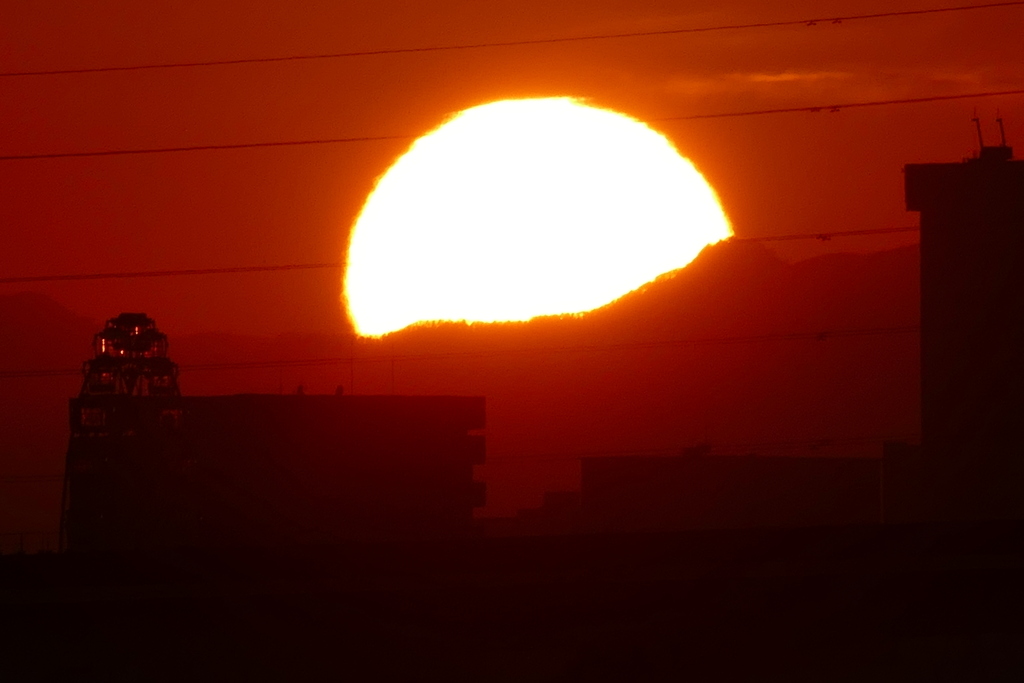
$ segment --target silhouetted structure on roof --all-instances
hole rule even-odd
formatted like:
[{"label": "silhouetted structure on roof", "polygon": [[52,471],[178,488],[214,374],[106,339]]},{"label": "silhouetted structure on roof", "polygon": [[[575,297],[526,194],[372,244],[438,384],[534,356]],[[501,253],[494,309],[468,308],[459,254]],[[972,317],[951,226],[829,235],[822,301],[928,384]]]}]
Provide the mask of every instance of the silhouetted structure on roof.
[{"label": "silhouetted structure on roof", "polygon": [[153,358],[173,366],[165,357],[166,337],[157,336],[149,318],[119,316],[97,338],[97,360],[86,364],[86,382],[81,395],[70,401],[71,436],[67,456],[63,539],[70,550],[209,545],[289,546],[297,543],[461,536],[470,533],[473,508],[484,505],[483,483],[473,481],[473,466],[484,460],[484,437],[468,433],[485,426],[483,397],[292,395],[178,396],[177,388],[162,394],[153,390]]},{"label": "silhouetted structure on roof", "polygon": [[1021,417],[1024,413],[1024,167],[1024,162],[1012,159],[1012,151],[1003,138],[1001,146],[981,146],[979,156],[958,163],[908,164],[905,168],[906,208],[920,212],[921,274],[922,453],[916,458],[910,453],[903,460],[921,460],[918,467],[894,463],[907,490],[894,495],[918,501],[902,511],[907,518],[984,519],[1024,517],[1024,442],[1021,437]]},{"label": "silhouetted structure on roof", "polygon": [[95,335],[93,342],[95,357],[85,362],[83,367],[84,381],[80,395],[87,396],[124,395],[137,396],[179,396],[177,381],[178,366],[167,358],[168,343],[166,335],[158,331],[154,321],[143,313],[122,313],[117,317],[108,320],[104,329]]}]

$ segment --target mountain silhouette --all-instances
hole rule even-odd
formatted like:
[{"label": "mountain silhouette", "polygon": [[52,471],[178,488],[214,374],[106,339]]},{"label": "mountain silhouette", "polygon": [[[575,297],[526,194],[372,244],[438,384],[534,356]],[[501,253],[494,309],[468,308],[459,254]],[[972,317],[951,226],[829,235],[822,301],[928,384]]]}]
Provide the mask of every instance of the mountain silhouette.
[{"label": "mountain silhouette", "polygon": [[[171,358],[182,365],[181,388],[187,394],[295,392],[300,384],[307,393],[333,393],[339,385],[348,393],[453,394],[487,396],[489,462],[477,470],[488,486],[487,515],[507,515],[539,504],[545,491],[578,488],[579,454],[646,452],[668,455],[702,443],[716,451],[878,457],[882,438],[912,438],[919,430],[919,340],[912,327],[918,325],[919,261],[917,246],[869,254],[835,254],[788,264],[758,243],[722,243],[706,249],[693,263],[586,315],[545,317],[518,323],[434,323],[418,325],[377,340],[297,331],[275,337],[188,333],[168,328]],[[0,449],[5,471],[60,471],[66,437],[66,398],[77,393],[79,380],[72,377],[9,379],[0,384],[0,401],[16,419],[4,423]],[[86,358],[97,323],[80,318],[37,294],[0,297],[0,349],[6,370],[77,366]],[[272,361],[316,360],[281,367]],[[146,312],[160,324],[159,310]]]}]

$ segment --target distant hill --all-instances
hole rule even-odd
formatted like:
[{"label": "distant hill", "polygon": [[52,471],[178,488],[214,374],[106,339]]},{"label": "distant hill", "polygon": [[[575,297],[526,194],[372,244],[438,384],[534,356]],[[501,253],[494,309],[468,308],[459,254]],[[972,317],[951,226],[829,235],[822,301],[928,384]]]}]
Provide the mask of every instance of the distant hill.
[{"label": "distant hill", "polygon": [[[490,455],[535,458],[500,462],[496,457],[485,468],[493,510],[507,511],[527,499],[537,505],[542,488],[575,488],[579,471],[575,463],[547,456],[552,454],[632,451],[675,452],[703,441],[718,447],[751,444],[750,450],[764,451],[767,443],[867,439],[866,443],[817,445],[816,454],[878,455],[881,439],[915,435],[918,431],[919,344],[916,333],[883,333],[883,329],[918,325],[918,253],[916,247],[865,255],[839,254],[786,265],[760,245],[724,244],[706,249],[691,265],[586,316],[542,318],[528,323],[424,326],[400,332],[376,344],[378,352],[412,356],[445,352],[479,355],[395,364],[395,389],[404,392],[484,393],[488,398]],[[766,338],[794,333],[826,333],[821,340]],[[374,390],[388,387],[385,363],[372,376]],[[860,330],[876,333],[838,338],[827,333]]]},{"label": "distant hill", "polygon": [[[61,475],[68,436],[67,421],[67,398],[79,390],[82,378],[73,375],[50,377],[22,378],[0,378],[0,534],[15,532],[56,531],[59,518],[60,482],[54,479],[37,479],[34,475]],[[79,367],[90,351],[93,334],[97,331],[97,322],[77,316],[44,296],[32,293],[20,293],[0,297],[0,371],[19,370],[70,369]]]},{"label": "distant hill", "polygon": [[[519,508],[537,505],[544,490],[569,489],[578,485],[578,464],[565,455],[595,452],[673,452],[705,441],[725,453],[739,446],[778,452],[771,444],[797,442],[786,452],[808,454],[806,443],[817,441],[815,453],[877,455],[880,438],[913,435],[918,431],[918,335],[884,331],[918,324],[919,259],[916,247],[864,255],[834,254],[788,265],[759,244],[722,244],[708,248],[690,265],[587,315],[545,317],[524,323],[421,325],[378,340],[353,340],[350,336],[294,333],[271,338],[216,334],[186,335],[167,328],[172,358],[183,366],[181,385],[186,394],[295,391],[300,383],[306,392],[333,392],[338,385],[357,393],[470,394],[487,396],[490,463],[479,469],[490,490],[487,514],[510,514]],[[0,381],[0,402],[9,417],[0,426],[0,472],[49,471],[60,466],[66,432],[66,398],[79,390],[77,377]],[[88,356],[90,339],[100,323],[82,319],[37,294],[0,297],[0,370],[77,366]],[[290,360],[291,366],[190,369],[194,365],[254,364]],[[828,332],[868,331],[860,336],[833,336]],[[297,360],[328,359],[321,362],[293,363]],[[147,311],[160,324],[159,311]],[[0,531],[11,524],[0,518]],[[6,519],[15,513],[0,509]]]}]

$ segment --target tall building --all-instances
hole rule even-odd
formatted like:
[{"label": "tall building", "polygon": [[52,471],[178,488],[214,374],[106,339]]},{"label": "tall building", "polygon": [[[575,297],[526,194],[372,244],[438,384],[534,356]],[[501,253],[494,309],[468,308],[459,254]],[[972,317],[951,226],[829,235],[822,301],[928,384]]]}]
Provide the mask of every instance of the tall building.
[{"label": "tall building", "polygon": [[166,337],[141,313],[115,317],[96,338],[96,357],[85,364],[82,394],[70,401],[71,436],[67,456],[62,540],[70,550],[183,546],[282,546],[340,541],[452,537],[470,534],[474,508],[484,505],[484,486],[473,479],[473,466],[484,461],[484,436],[472,433],[485,427],[483,397],[292,395],[181,396],[176,385],[177,367],[166,358]]},{"label": "tall building", "polygon": [[920,474],[914,494],[923,512],[915,516],[936,519],[1024,518],[1024,243],[1024,161],[1014,160],[1004,140],[1000,146],[982,146],[978,156],[959,163],[909,164],[904,168],[907,210],[920,211],[921,289],[922,450]]}]

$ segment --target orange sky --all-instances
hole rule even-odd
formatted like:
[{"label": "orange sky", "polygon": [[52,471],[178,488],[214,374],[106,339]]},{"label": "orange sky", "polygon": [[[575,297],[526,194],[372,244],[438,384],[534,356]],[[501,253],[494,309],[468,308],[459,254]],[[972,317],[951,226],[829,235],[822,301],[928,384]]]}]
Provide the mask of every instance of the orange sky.
[{"label": "orange sky", "polygon": [[[498,98],[565,95],[581,97],[645,120],[694,114],[1024,88],[1024,7],[843,23],[489,49],[263,64],[74,75],[0,78],[0,155],[423,133],[451,112]],[[407,142],[365,143],[94,158],[0,162],[0,274],[7,275],[218,267],[338,260],[364,196]],[[125,2],[3,4],[0,8],[0,72],[273,56],[719,25],[943,6],[938,0],[853,2],[699,2],[642,1],[386,2],[343,3]],[[917,220],[903,209],[901,166],[907,162],[959,160],[976,146],[969,120],[976,106],[993,140],[997,106],[1005,118],[1009,142],[1024,151],[1024,96],[800,114],[656,123],[715,185],[740,237],[901,226]],[[44,292],[83,315],[101,319],[129,309],[149,311],[169,333],[215,330],[264,334],[342,329],[338,272],[307,272],[1,287],[0,295],[26,288]],[[912,233],[880,238],[785,244],[784,257],[794,259],[832,250],[871,250],[906,244]]]}]

